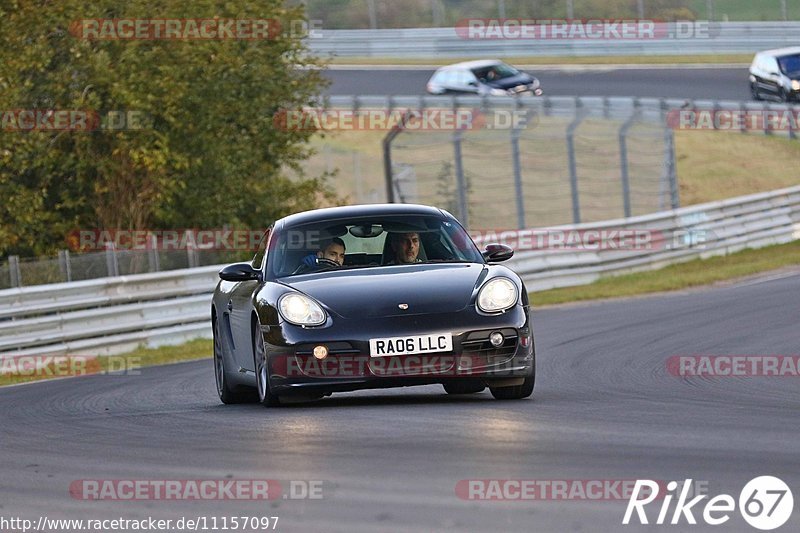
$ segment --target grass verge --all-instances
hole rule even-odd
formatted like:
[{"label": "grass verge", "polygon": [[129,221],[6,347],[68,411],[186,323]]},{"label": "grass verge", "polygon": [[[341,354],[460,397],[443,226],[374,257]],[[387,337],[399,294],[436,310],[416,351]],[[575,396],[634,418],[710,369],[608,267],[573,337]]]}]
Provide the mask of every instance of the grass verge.
[{"label": "grass verge", "polygon": [[657,270],[602,278],[593,284],[530,293],[532,304],[537,307],[556,304],[600,299],[632,296],[685,289],[743,277],[765,272],[800,263],[800,240],[786,244],[769,246],[760,249],[740,251],[729,255],[695,260],[670,266]]},{"label": "grass verge", "polygon": [[786,138],[755,133],[747,134],[731,131],[675,131],[676,161],[681,205],[692,205],[798,185],[797,174],[786,169],[792,169],[800,159],[800,142]]},{"label": "grass verge", "polygon": [[42,362],[42,367],[35,370],[27,365],[28,361],[22,358],[7,359],[0,361],[0,386],[72,376],[98,374],[113,372],[136,372],[141,368],[203,358],[209,358],[209,375],[212,375],[211,358],[213,347],[211,339],[196,339],[180,345],[151,348],[140,348],[131,352],[115,356],[98,356],[84,355],[72,357],[56,356],[48,364],[43,356],[34,356]]}]

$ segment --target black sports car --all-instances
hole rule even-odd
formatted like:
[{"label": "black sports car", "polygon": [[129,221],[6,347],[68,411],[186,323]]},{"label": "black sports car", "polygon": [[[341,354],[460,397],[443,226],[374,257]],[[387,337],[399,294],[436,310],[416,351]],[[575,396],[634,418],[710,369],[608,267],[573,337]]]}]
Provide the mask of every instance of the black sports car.
[{"label": "black sports car", "polygon": [[487,245],[482,254],[454,216],[435,207],[401,204],[335,207],[296,214],[276,221],[266,233],[252,262],[232,264],[222,269],[211,306],[217,391],[224,404],[258,400],[265,405],[319,398],[330,393],[361,389],[441,383],[449,394],[477,393],[488,387],[496,399],[518,399],[530,396],[534,388],[535,356],[528,298],[524,284],[513,271],[496,263],[510,258],[514,251],[503,245]]}]

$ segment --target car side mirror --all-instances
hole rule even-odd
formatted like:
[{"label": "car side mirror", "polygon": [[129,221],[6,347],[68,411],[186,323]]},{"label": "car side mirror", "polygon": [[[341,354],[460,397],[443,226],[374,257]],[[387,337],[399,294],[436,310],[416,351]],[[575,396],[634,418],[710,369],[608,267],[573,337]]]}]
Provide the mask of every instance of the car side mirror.
[{"label": "car side mirror", "polygon": [[482,255],[487,262],[501,262],[510,259],[514,254],[514,250],[508,246],[501,244],[489,244],[485,246]]},{"label": "car side mirror", "polygon": [[261,279],[261,271],[252,267],[251,263],[243,262],[229,265],[220,270],[219,275],[220,278],[225,281],[238,282],[242,281],[259,280]]}]

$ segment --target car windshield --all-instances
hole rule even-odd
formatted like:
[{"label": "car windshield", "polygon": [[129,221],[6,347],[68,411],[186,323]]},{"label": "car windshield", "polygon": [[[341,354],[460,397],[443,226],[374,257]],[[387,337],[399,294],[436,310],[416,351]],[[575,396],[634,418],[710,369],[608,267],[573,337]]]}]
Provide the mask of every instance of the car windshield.
[{"label": "car windshield", "polygon": [[479,80],[483,82],[492,81],[515,76],[519,74],[519,71],[515,68],[504,63],[499,63],[491,66],[472,69],[472,71]]},{"label": "car windshield", "polygon": [[[278,234],[276,242],[271,244],[268,256],[269,274],[273,278],[301,275],[328,270],[370,268],[392,265],[406,264],[462,262],[484,263],[482,256],[469,236],[460,225],[449,220],[432,216],[395,215],[389,216],[331,220],[286,228]],[[343,264],[326,260],[326,248],[332,245],[337,248],[344,244],[345,251]]]},{"label": "car windshield", "polygon": [[779,56],[778,61],[781,71],[785,74],[789,75],[796,74],[800,74],[800,54],[796,54],[780,57]]}]

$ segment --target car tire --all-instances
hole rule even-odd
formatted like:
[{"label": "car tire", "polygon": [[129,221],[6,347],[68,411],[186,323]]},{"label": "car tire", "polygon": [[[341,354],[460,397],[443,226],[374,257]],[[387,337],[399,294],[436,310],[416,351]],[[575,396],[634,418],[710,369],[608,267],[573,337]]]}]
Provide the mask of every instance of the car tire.
[{"label": "car tire", "polygon": [[213,322],[213,356],[215,372],[215,379],[217,392],[220,399],[224,404],[233,404],[250,403],[255,401],[255,394],[251,391],[242,390],[237,388],[232,388],[225,375],[226,374],[225,361],[223,356],[222,339],[219,323],[216,319]]},{"label": "car tire", "polygon": [[252,327],[253,348],[254,360],[258,392],[258,400],[264,407],[272,407],[280,405],[279,397],[270,391],[269,384],[269,370],[266,358],[266,352],[264,346],[264,342],[259,325],[256,321]]},{"label": "car tire", "polygon": [[756,83],[751,83],[751,94],[753,99],[757,101],[763,100],[759,92],[758,87]]},{"label": "car tire", "polygon": [[455,382],[451,382],[443,384],[443,388],[447,394],[455,395],[481,393],[486,389],[485,383],[467,380],[465,381]]},{"label": "car tire", "polygon": [[500,400],[513,400],[522,399],[528,397],[532,394],[534,388],[535,376],[525,377],[524,382],[520,385],[508,387],[490,387],[490,391],[494,398]]}]

